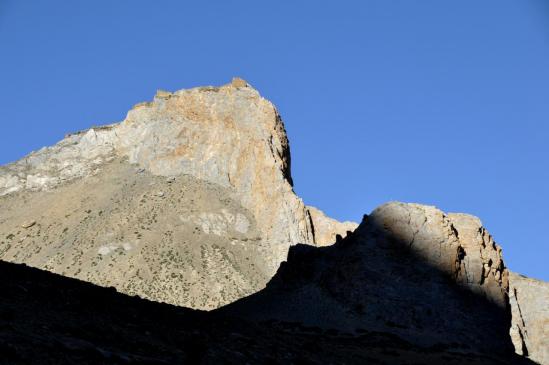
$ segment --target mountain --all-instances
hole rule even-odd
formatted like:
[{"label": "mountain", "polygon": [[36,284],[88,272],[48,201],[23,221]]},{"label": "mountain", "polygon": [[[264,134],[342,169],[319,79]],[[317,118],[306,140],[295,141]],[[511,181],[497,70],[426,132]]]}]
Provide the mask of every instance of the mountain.
[{"label": "mountain", "polygon": [[263,288],[285,257],[291,244],[302,243],[324,245],[333,242],[336,233],[343,234],[357,225],[350,222],[340,223],[327,217],[319,210],[307,206],[293,193],[288,141],[282,121],[275,107],[241,79],[234,79],[232,83],[221,87],[202,87],[170,93],[159,91],[152,102],[137,104],[122,122],[71,134],[54,146],[44,148],[0,169],[0,259],[24,263],[67,276],[78,278],[103,286],[113,286],[122,292],[168,303],[202,309],[214,309]]},{"label": "mountain", "polygon": [[[34,363],[30,349],[36,347],[49,354],[42,363],[79,362],[106,362],[169,363],[191,360],[195,344],[202,362],[228,362],[361,363],[397,363],[394,356],[409,363],[438,363],[453,360],[459,363],[529,363],[525,358],[549,365],[548,307],[549,285],[508,271],[500,248],[478,218],[465,214],[445,213],[431,206],[393,202],[382,205],[363,217],[361,224],[337,221],[304,204],[292,189],[290,148],[282,120],[275,107],[243,80],[236,78],[229,85],[157,93],[153,101],[136,105],[122,122],[70,134],[57,144],[37,151],[0,169],[0,268],[8,278],[0,310],[0,350],[19,361]],[[214,324],[212,328],[202,328],[205,322]],[[145,346],[142,351],[131,350],[135,346]],[[146,347],[147,340],[159,348]],[[179,342],[169,336],[181,336]]]}]

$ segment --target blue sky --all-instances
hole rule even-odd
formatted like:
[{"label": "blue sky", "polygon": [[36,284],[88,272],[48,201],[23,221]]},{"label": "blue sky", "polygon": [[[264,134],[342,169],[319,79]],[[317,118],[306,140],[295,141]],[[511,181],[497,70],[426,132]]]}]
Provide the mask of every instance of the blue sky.
[{"label": "blue sky", "polygon": [[241,1],[28,1],[0,0],[0,164],[7,163],[43,146],[57,142],[68,132],[122,120],[132,104],[151,99],[157,89],[175,90],[197,86],[224,84],[235,74],[246,79],[279,107],[291,141],[295,190],[307,202],[337,218],[356,220],[382,202],[397,200],[435,205],[446,211],[477,214],[504,249],[505,262],[513,270],[548,281],[549,226],[547,213],[549,205],[549,2],[544,0],[426,1],[301,1],[273,2]]}]

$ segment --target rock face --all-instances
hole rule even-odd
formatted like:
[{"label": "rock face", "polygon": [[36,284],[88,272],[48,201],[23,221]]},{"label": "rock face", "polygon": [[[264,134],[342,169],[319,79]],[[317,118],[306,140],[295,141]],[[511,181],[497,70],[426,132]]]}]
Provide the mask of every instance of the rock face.
[{"label": "rock face", "polygon": [[470,215],[458,213],[449,213],[448,217],[458,237],[458,259],[455,274],[458,281],[463,285],[467,286],[470,291],[486,298],[495,303],[500,307],[506,307],[508,302],[508,297],[509,281],[508,277],[509,273],[504,264],[502,257],[502,249],[494,241],[492,237],[483,226],[480,220],[476,217]]},{"label": "rock face", "polygon": [[511,272],[510,275],[510,301],[513,319],[511,330],[511,337],[515,346],[517,353],[526,356],[535,361],[544,365],[549,364],[549,283],[533,279]]},{"label": "rock face", "polygon": [[508,273],[501,258],[501,250],[475,217],[452,214],[448,215],[433,207],[399,203],[389,203],[378,208],[365,218],[357,230],[333,246],[318,248],[301,245],[291,247],[287,262],[283,263],[277,274],[264,290],[221,309],[225,312],[259,320],[281,320],[349,332],[367,330],[393,334],[419,346],[440,346],[458,351],[510,353],[513,349],[508,333],[510,316],[507,299],[508,285]]},{"label": "rock face", "polygon": [[[282,121],[275,107],[241,79],[235,79],[232,83],[221,87],[203,87],[171,93],[159,91],[153,101],[136,105],[123,122],[71,134],[54,146],[41,149],[12,164],[0,168],[0,203],[4,209],[0,213],[0,259],[24,262],[59,273],[84,279],[101,285],[114,286],[124,292],[170,303],[206,309],[214,308],[261,289],[286,256],[289,246],[297,243],[326,244],[335,233],[349,229],[353,224],[341,224],[324,216],[320,211],[305,206],[292,190],[289,144]],[[30,220],[37,222],[23,230],[19,229]]]}]

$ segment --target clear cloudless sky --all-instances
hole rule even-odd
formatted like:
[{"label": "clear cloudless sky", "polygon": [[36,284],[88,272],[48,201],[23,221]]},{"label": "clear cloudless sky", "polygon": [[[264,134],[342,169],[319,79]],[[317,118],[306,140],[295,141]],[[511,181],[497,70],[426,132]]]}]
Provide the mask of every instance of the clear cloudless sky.
[{"label": "clear cloudless sky", "polygon": [[295,190],[307,202],[339,220],[357,220],[381,203],[394,200],[435,205],[445,211],[470,213],[479,216],[503,248],[507,265],[514,271],[549,281],[549,2],[545,0],[377,1],[186,1],[93,0],[39,1],[0,0],[0,164],[11,162],[38,148],[57,142],[68,132],[122,120],[130,107],[140,101],[151,100],[156,89],[175,90],[203,85],[220,85],[240,75],[276,104],[286,124],[291,144]]}]

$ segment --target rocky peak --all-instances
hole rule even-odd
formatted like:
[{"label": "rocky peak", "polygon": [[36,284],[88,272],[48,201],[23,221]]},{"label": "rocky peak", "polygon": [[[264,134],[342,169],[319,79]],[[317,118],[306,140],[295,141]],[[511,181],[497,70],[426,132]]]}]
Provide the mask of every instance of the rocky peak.
[{"label": "rocky peak", "polygon": [[[226,186],[231,186],[241,190],[250,190],[252,185],[246,178],[272,170],[273,179],[285,180],[291,185],[289,145],[282,121],[275,107],[242,79],[235,78],[232,83],[219,87],[201,87],[173,92],[158,90],[152,102],[139,103],[129,111],[124,121],[120,123],[102,126],[70,134],[57,145],[44,148],[13,164],[2,167],[1,195],[23,189],[42,190],[54,187],[60,183],[87,175],[103,162],[109,160],[114,155],[127,157],[131,163],[135,163],[157,175],[167,176],[189,174]],[[32,184],[32,171],[41,177],[36,184]],[[245,154],[257,150],[259,155]]]},{"label": "rocky peak", "polygon": [[[99,226],[111,228],[90,247],[75,245],[87,235],[93,236],[96,228],[88,227],[70,242],[63,234],[62,227],[48,230],[46,245],[55,244],[57,248],[44,250],[23,260],[23,249],[45,235],[38,231],[28,239],[22,231],[15,238],[24,242],[0,252],[0,257],[16,261],[30,261],[41,267],[60,272],[73,272],[75,276],[155,299],[174,303],[208,308],[222,304],[261,288],[286,257],[289,246],[296,243],[325,244],[333,242],[336,234],[354,228],[354,223],[342,224],[305,205],[292,189],[290,148],[284,125],[276,108],[245,81],[235,77],[231,83],[218,87],[207,86],[173,92],[158,91],[152,101],[136,104],[122,122],[70,134],[57,144],[32,153],[19,161],[0,168],[0,194],[5,206],[13,206],[13,211],[0,227],[6,236],[17,234],[14,227],[22,225],[15,217],[28,216],[38,222],[37,226],[50,225],[99,224],[99,220],[109,219]],[[68,263],[51,257],[81,256],[80,251],[106,253],[108,247],[142,247],[146,234],[129,226],[129,216],[135,216],[135,221],[151,221],[155,227],[139,224],[148,232],[156,232],[160,237],[149,237],[147,245],[166,237],[176,250],[182,249],[179,241],[194,242],[208,242],[196,256],[196,262],[189,275],[206,275],[206,267],[214,266],[212,273],[202,284],[201,294],[204,298],[209,290],[217,291],[216,298],[201,306],[164,293],[160,296],[125,286],[136,278],[125,273],[132,264],[136,275],[144,276],[134,259],[122,259],[103,268],[105,275],[98,279],[94,259]],[[67,194],[75,195],[77,186],[81,195],[72,208],[87,211],[91,205],[103,212],[101,216],[76,223],[66,216]],[[44,218],[20,204],[21,196],[40,200],[57,198],[47,204],[49,209],[59,208]],[[216,275],[243,278],[231,288],[222,285],[205,284],[209,280],[216,281]],[[245,217],[250,228],[241,236],[226,227],[235,227],[236,217]],[[151,212],[143,209],[165,209],[168,203],[174,210],[154,219],[148,217]],[[113,211],[109,218],[106,212],[117,202],[127,201],[127,211]],[[177,237],[178,226],[182,223],[198,225],[197,232],[188,227],[188,232]],[[248,263],[236,263],[242,254],[233,252],[237,246],[248,252]],[[126,230],[140,238],[128,244],[126,234],[116,239],[116,233]],[[177,275],[169,270],[160,279],[170,283],[177,281]],[[228,246],[222,248],[210,238],[215,232]],[[218,211],[212,212],[209,207],[218,205],[209,198],[218,196],[220,200]],[[150,261],[149,253],[140,252],[138,261]],[[164,201],[153,202],[148,200],[151,196],[162,197]],[[176,179],[178,184],[165,184],[165,179]],[[140,198],[127,195],[131,192],[146,197]],[[190,236],[199,231],[207,237]],[[127,184],[128,188],[119,191],[120,184]],[[169,214],[177,214],[173,222]],[[58,223],[48,220],[55,216]],[[187,186],[180,185],[186,178]]]}]

